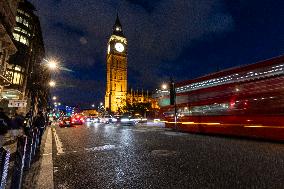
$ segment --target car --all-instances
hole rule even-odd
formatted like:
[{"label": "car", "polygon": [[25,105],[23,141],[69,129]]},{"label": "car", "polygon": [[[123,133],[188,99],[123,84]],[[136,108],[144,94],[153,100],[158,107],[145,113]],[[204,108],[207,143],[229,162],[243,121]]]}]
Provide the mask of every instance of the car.
[{"label": "car", "polygon": [[146,123],[147,122],[147,118],[142,117],[140,114],[136,114],[133,116],[133,120],[134,119],[139,123]]},{"label": "car", "polygon": [[143,123],[147,122],[147,119],[142,117],[141,115],[137,114],[133,115],[124,115],[121,119],[121,121],[120,121],[122,125],[135,125],[139,123]]},{"label": "car", "polygon": [[85,121],[84,122],[84,117],[79,115],[76,115],[72,117],[71,120],[71,124],[74,125],[83,125]]},{"label": "car", "polygon": [[121,125],[135,125],[139,122],[137,121],[134,119],[133,120],[133,116],[129,115],[125,115],[121,117],[120,121]]},{"label": "car", "polygon": [[98,117],[94,116],[89,116],[85,117],[85,122],[94,123],[99,123],[100,121]]},{"label": "car", "polygon": [[112,115],[105,115],[101,117],[100,122],[103,123],[107,124],[110,123],[116,123],[117,121],[117,119],[116,118],[111,116]]},{"label": "car", "polygon": [[71,117],[65,116],[66,117],[62,117],[59,121],[59,127],[64,127],[71,126]]}]

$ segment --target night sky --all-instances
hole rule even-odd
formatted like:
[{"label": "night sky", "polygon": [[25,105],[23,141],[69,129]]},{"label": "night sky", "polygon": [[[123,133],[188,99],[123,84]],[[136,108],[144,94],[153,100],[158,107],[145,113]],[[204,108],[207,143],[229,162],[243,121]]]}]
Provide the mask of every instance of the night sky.
[{"label": "night sky", "polygon": [[60,60],[62,65],[72,71],[61,70],[53,76],[59,85],[51,94],[60,97],[60,101],[68,105],[78,105],[86,107],[104,100],[106,77],[106,60],[107,42],[112,32],[112,28],[118,12],[124,33],[128,40],[128,86],[137,89],[152,90],[159,87],[163,81],[167,81],[171,77],[178,81],[194,78],[222,69],[252,63],[284,54],[284,0],[115,0],[30,0],[35,6],[41,21],[47,57],[56,57]]}]

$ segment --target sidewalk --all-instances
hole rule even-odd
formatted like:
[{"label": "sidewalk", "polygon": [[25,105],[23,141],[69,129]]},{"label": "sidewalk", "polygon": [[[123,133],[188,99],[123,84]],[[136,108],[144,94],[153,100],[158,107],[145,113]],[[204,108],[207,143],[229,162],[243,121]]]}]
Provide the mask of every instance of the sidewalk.
[{"label": "sidewalk", "polygon": [[32,163],[31,168],[27,171],[24,173],[22,189],[52,189],[54,188],[53,183],[53,173],[52,152],[52,132],[51,127],[47,127],[47,128],[43,135],[42,140],[40,151],[36,156]]}]

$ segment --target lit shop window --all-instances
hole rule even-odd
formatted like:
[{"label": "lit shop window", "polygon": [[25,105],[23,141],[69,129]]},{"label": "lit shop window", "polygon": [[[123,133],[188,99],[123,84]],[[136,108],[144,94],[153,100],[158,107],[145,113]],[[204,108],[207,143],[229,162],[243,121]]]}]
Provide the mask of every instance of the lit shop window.
[{"label": "lit shop window", "polygon": [[15,72],[13,78],[13,84],[20,84],[21,74],[22,76],[22,74]]},{"label": "lit shop window", "polygon": [[[15,66],[13,70],[13,78],[12,83],[15,84],[19,84],[17,85],[22,84],[23,75],[21,71],[21,67],[19,66]],[[11,74],[11,71],[10,72]]]}]

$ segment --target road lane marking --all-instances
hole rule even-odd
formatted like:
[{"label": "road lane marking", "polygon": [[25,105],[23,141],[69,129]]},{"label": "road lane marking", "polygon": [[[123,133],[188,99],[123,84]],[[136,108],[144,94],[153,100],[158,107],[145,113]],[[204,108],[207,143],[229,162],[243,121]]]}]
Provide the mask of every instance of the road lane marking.
[{"label": "road lane marking", "polygon": [[176,155],[176,151],[164,150],[154,150],[150,153],[155,156],[167,156]]},{"label": "road lane marking", "polygon": [[105,146],[101,146],[90,148],[85,148],[86,151],[102,151],[115,149],[118,148],[114,145],[103,145]]},{"label": "road lane marking", "polygon": [[63,154],[64,153],[63,149],[63,145],[58,136],[56,132],[56,129],[53,129],[53,132],[55,140],[56,147],[57,151],[57,155]]}]

